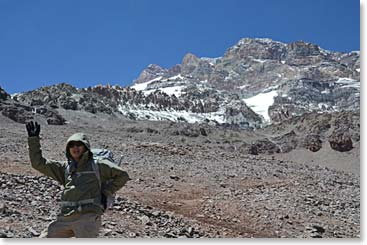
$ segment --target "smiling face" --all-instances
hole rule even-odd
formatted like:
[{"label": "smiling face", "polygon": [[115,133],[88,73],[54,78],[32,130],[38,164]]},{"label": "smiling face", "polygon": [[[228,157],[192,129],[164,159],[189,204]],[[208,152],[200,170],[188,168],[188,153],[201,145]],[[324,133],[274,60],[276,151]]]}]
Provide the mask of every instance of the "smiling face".
[{"label": "smiling face", "polygon": [[86,148],[84,144],[82,142],[78,141],[72,141],[68,144],[71,157],[76,161],[79,161],[81,158],[84,152],[86,152]]}]

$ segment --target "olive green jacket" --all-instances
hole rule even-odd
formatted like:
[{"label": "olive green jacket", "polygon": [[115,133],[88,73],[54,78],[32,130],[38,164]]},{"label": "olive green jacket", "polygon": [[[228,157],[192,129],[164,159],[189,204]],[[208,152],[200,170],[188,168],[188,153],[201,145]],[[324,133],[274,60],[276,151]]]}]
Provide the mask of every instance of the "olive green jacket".
[{"label": "olive green jacket", "polygon": [[[59,182],[64,188],[61,198],[61,215],[68,216],[77,213],[86,213],[90,212],[102,214],[104,210],[102,203],[102,193],[106,196],[111,196],[118,190],[125,185],[129,178],[128,174],[115,164],[107,160],[103,159],[95,161],[90,150],[90,145],[84,134],[79,133],[71,136],[67,142],[66,150],[68,159],[66,162],[52,161],[47,160],[43,157],[39,137],[36,136],[28,138],[29,154],[32,167],[47,176]],[[88,150],[84,153],[81,160],[77,163],[70,157],[68,144],[71,141],[79,141],[83,142]],[[98,164],[100,176],[101,186],[92,164]],[[65,170],[69,165],[69,171]]]}]

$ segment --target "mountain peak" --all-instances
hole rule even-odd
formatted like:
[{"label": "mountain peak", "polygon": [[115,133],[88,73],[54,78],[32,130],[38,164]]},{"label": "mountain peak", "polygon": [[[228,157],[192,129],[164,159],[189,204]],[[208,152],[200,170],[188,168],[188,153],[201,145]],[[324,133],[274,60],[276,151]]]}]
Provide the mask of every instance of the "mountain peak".
[{"label": "mountain peak", "polygon": [[154,64],[149,64],[147,68],[142,71],[139,76],[133,83],[135,84],[140,83],[144,83],[151,80],[156,78],[160,76],[163,76],[168,73],[168,70],[159,66],[160,65]]},{"label": "mountain peak", "polygon": [[269,45],[274,44],[283,45],[285,46],[286,44],[282,42],[273,40],[274,39],[268,38],[250,38],[246,37],[248,38],[243,38],[239,40],[235,46],[249,45],[254,44]]},{"label": "mountain peak", "polygon": [[191,53],[187,53],[184,57],[182,61],[182,65],[185,66],[193,64],[193,65],[197,64],[200,60],[197,56]]}]

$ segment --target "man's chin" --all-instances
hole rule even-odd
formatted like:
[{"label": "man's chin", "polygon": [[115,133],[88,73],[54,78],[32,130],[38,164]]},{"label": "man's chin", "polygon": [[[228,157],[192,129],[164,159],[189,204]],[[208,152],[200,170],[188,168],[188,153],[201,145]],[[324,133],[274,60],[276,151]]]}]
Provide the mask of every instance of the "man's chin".
[{"label": "man's chin", "polygon": [[79,155],[75,156],[75,155],[71,157],[74,159],[79,159],[83,156],[81,155]]}]

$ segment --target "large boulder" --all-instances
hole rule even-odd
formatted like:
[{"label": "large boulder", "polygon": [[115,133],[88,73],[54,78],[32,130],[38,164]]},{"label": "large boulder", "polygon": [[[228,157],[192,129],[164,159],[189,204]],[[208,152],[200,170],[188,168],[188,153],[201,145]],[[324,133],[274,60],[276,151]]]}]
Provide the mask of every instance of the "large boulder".
[{"label": "large boulder", "polygon": [[279,147],[274,143],[269,140],[270,139],[264,138],[266,139],[261,139],[256,141],[250,145],[248,149],[248,153],[253,155],[264,154],[269,154],[280,153],[281,151]]},{"label": "large boulder", "polygon": [[12,105],[8,105],[2,108],[2,115],[6,116],[7,117],[16,122],[25,124],[28,120],[33,119],[32,108],[30,107],[18,105],[19,106],[15,105],[11,104]]},{"label": "large boulder", "polygon": [[350,135],[349,130],[341,128],[340,128],[333,131],[329,138],[330,147],[335,150],[338,151],[343,152],[350,151],[353,147],[353,143]]},{"label": "large boulder", "polygon": [[297,147],[298,143],[298,138],[296,133],[292,130],[292,131],[280,136],[272,138],[272,141],[276,143],[282,153],[286,153],[291,151]]},{"label": "large boulder", "polygon": [[63,119],[60,115],[56,115],[53,117],[47,118],[47,123],[50,125],[64,125],[65,123],[65,119]]},{"label": "large boulder", "polygon": [[78,108],[78,102],[71,98],[63,98],[61,99],[60,100],[60,106],[65,109],[68,110],[77,110]]},{"label": "large boulder", "polygon": [[64,125],[66,121],[57,111],[51,110],[47,110],[47,113],[46,111],[45,115],[47,118],[47,123],[50,125]]},{"label": "large boulder", "polygon": [[322,140],[321,140],[319,135],[315,134],[308,134],[310,135],[306,135],[302,143],[303,147],[313,152],[315,152],[319,151],[322,147]]},{"label": "large boulder", "polygon": [[173,135],[191,137],[208,136],[209,130],[204,128],[204,127],[198,125],[185,123],[186,124],[180,125],[181,124],[175,125],[175,129],[169,134]]}]

